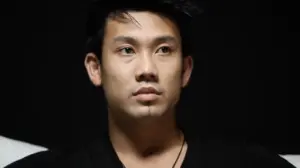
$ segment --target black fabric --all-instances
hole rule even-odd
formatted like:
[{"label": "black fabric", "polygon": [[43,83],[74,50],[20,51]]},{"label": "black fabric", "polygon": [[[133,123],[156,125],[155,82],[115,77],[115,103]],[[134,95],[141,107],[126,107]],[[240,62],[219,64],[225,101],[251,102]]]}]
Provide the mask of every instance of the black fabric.
[{"label": "black fabric", "polygon": [[[276,154],[270,152],[259,146],[251,145],[244,143],[230,142],[219,140],[203,140],[200,138],[187,138],[188,148],[182,167],[185,168],[294,168],[294,166]],[[103,137],[94,141],[84,147],[80,147],[80,149],[72,150],[61,152],[55,150],[37,153],[10,164],[5,168],[122,168],[122,163],[118,158],[109,140],[108,136],[103,136]]]}]

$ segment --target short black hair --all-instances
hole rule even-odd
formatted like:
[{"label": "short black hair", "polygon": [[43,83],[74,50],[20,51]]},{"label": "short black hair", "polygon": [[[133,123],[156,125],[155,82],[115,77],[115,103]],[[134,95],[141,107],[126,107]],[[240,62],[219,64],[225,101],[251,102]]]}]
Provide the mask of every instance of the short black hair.
[{"label": "short black hair", "polygon": [[86,27],[88,39],[86,49],[87,49],[87,53],[91,52],[96,54],[100,61],[101,60],[102,46],[104,34],[104,30],[106,25],[107,18],[123,17],[125,13],[125,15],[130,15],[126,12],[131,11],[147,11],[157,13],[161,15],[166,17],[171,20],[177,25],[180,32],[181,39],[182,43],[182,52],[183,56],[191,55],[191,47],[189,39],[190,35],[189,26],[194,15],[197,15],[203,12],[203,9],[201,9],[194,3],[188,0],[119,0],[117,3],[113,0],[94,0],[90,5],[88,13],[87,27]]}]

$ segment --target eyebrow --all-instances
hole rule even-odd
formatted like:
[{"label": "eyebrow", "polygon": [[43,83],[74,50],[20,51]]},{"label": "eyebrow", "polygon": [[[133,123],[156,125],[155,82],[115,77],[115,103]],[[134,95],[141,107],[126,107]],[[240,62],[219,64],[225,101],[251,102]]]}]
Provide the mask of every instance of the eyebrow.
[{"label": "eyebrow", "polygon": [[[159,36],[154,38],[153,43],[157,44],[158,43],[162,43],[166,42],[177,43],[177,39],[175,37],[167,35],[163,35],[165,36]],[[118,36],[113,39],[113,40],[115,43],[120,42],[124,42],[133,44],[137,44],[138,42],[137,38],[136,38],[132,36]]]}]

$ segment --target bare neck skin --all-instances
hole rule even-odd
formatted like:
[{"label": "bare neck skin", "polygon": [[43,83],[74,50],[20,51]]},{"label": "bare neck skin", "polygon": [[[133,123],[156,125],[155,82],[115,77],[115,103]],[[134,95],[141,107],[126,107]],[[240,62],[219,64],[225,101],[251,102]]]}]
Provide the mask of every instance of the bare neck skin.
[{"label": "bare neck skin", "polygon": [[[134,121],[134,119],[125,119],[122,117],[113,117],[109,112],[109,131],[110,139],[116,152],[121,154],[132,155],[137,158],[141,159],[145,159],[154,155],[159,155],[168,151],[172,149],[173,147],[181,145],[183,140],[183,136],[179,130],[176,125],[175,116],[170,114],[162,117],[158,117],[150,121],[144,122]],[[123,118],[118,120],[117,118]]]}]

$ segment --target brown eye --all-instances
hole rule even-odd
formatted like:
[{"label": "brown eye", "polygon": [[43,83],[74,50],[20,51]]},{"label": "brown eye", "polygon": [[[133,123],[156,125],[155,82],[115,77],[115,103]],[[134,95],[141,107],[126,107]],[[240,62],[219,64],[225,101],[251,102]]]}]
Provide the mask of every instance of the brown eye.
[{"label": "brown eye", "polygon": [[166,54],[171,52],[171,51],[170,47],[163,47],[159,48],[160,49],[156,52]]},{"label": "brown eye", "polygon": [[126,55],[134,54],[134,50],[132,48],[128,47],[124,48],[123,48],[120,50],[121,54]]}]

